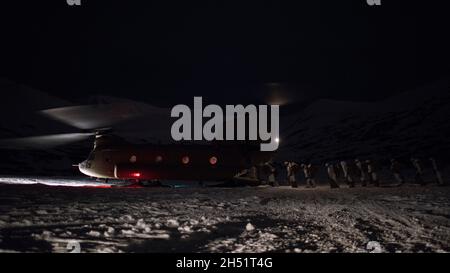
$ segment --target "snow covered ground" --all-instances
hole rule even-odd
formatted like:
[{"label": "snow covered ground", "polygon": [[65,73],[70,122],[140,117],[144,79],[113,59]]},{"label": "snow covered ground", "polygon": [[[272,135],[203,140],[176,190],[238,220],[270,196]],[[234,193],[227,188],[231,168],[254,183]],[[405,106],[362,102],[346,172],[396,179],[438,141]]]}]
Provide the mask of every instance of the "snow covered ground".
[{"label": "snow covered ground", "polygon": [[405,187],[363,188],[344,188],[332,190],[324,186],[314,189],[280,187],[210,188],[109,188],[87,187],[51,187],[39,184],[29,185],[5,184],[6,178],[0,184],[0,251],[5,252],[68,252],[68,248],[85,252],[313,252],[367,252],[372,251],[395,252],[450,252],[450,187],[431,186],[422,187],[411,185]]},{"label": "snow covered ground", "polygon": [[97,187],[95,186],[102,187],[109,187],[110,185],[105,183],[101,181],[96,181],[90,178],[86,177],[81,178],[53,177],[27,177],[5,176],[0,176],[0,184],[21,185],[33,185],[38,184],[50,186],[55,186],[78,187],[84,187],[88,186]]}]

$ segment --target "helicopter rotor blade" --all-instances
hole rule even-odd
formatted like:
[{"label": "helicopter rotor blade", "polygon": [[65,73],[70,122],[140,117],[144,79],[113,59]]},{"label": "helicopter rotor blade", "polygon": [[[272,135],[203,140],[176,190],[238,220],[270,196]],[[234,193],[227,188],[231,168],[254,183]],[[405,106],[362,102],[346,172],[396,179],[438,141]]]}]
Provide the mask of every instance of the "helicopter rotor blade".
[{"label": "helicopter rotor blade", "polygon": [[115,124],[123,122],[130,119],[138,117],[145,114],[141,107],[137,104],[123,103],[114,103],[110,104],[87,105],[65,107],[43,110],[39,112],[50,118],[83,130],[90,130],[110,127]]},{"label": "helicopter rotor blade", "polygon": [[18,138],[4,139],[0,140],[0,149],[22,150],[45,149],[53,148],[62,145],[80,141],[88,138],[96,134],[94,133],[68,133],[66,134],[57,134],[37,136]]}]

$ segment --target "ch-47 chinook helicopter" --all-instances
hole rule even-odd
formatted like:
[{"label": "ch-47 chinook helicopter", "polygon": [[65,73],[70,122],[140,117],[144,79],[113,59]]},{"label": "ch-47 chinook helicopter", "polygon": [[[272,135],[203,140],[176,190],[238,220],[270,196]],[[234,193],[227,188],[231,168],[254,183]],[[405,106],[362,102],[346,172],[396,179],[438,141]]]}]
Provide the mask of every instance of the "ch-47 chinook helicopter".
[{"label": "ch-47 chinook helicopter", "polygon": [[[0,141],[1,146],[15,147],[19,146],[26,149],[36,148],[45,149],[64,144],[89,138],[93,138],[94,142],[93,148],[86,160],[76,165],[81,173],[93,178],[102,179],[108,182],[115,180],[126,181],[131,181],[142,184],[158,184],[163,180],[204,181],[222,181],[227,183],[256,185],[260,183],[256,177],[251,175],[251,171],[269,161],[274,154],[270,152],[261,152],[258,145],[253,145],[234,143],[181,144],[175,143],[157,144],[159,143],[133,144],[113,133],[111,128],[105,128],[114,124],[129,120],[143,114],[127,105],[98,105],[94,106],[74,106],[45,110],[40,112],[48,117],[85,131],[79,133],[61,134],[9,139]],[[145,115],[153,120],[168,120],[170,116],[166,109],[156,108]]]}]

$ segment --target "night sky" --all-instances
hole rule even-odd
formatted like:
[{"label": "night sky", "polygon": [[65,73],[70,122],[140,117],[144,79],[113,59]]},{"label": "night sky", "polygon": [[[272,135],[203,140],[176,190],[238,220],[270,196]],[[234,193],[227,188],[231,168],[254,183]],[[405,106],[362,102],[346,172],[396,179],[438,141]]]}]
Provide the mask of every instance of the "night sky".
[{"label": "night sky", "polygon": [[81,7],[69,7],[65,0],[51,1],[19,1],[1,5],[1,51],[0,76],[30,86],[59,97],[77,100],[96,94],[108,95],[136,99],[157,105],[172,105],[176,103],[191,103],[194,95],[203,95],[207,103],[246,103],[267,101],[275,92],[292,103],[317,98],[327,98],[351,100],[376,100],[432,82],[448,75],[450,70],[447,15],[446,10],[427,1],[383,1],[380,7],[368,7],[365,0],[343,1],[299,1],[295,6],[289,2],[250,1],[246,4],[228,1],[215,2],[179,1],[116,1],[82,0]]}]

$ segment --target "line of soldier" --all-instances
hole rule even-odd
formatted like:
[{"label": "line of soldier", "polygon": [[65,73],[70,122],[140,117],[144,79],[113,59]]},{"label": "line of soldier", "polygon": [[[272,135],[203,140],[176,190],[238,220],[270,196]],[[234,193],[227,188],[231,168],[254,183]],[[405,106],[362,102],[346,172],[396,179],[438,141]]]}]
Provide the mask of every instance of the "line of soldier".
[{"label": "line of soldier", "polygon": [[[376,187],[380,187],[379,173],[379,169],[376,163],[369,159],[363,161],[356,158],[353,162],[343,160],[336,163],[326,162],[325,167],[329,183],[331,188],[339,188],[339,182],[341,179],[350,187],[355,187],[356,181],[360,182],[362,187],[366,187],[369,183]],[[294,188],[298,187],[298,182],[295,175],[301,170],[305,179],[307,188],[312,188],[316,187],[316,176],[318,172],[318,168],[311,163],[305,164],[301,164],[291,161],[285,161],[283,165],[286,170],[287,180],[290,186]],[[420,159],[411,157],[410,161],[415,172],[414,179],[415,183],[422,185],[426,185],[424,178],[424,168]],[[402,166],[397,159],[390,159],[390,170],[395,181],[400,185],[404,185],[406,181],[402,172]],[[272,162],[267,162],[265,165],[268,176],[268,183],[274,186],[280,186],[277,180],[279,164]],[[444,183],[441,172],[435,159],[429,158],[436,181],[439,185],[444,185]]]}]

